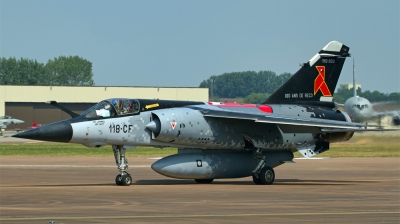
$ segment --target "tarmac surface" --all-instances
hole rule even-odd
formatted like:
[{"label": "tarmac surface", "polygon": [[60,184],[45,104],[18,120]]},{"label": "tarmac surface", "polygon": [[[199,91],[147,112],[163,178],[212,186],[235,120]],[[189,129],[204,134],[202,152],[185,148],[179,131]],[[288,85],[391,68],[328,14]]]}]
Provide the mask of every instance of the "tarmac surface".
[{"label": "tarmac surface", "polygon": [[197,184],[192,180],[171,179],[160,175],[151,170],[150,165],[156,160],[149,158],[128,158],[133,181],[132,186],[115,186],[114,179],[118,173],[110,149],[110,157],[0,157],[0,223],[76,223],[256,223],[394,223],[400,223],[400,158],[338,158],[316,159],[295,159],[295,164],[285,164],[276,168],[276,181],[272,186],[254,185],[250,178],[216,180],[211,184]]},{"label": "tarmac surface", "polygon": [[[276,182],[271,186],[255,185],[250,178],[216,180],[211,184],[197,184],[192,180],[171,179],[155,173],[149,166],[157,160],[153,158],[129,158],[133,184],[127,187],[115,185],[114,179],[118,172],[110,149],[110,157],[14,157],[6,156],[0,157],[0,223],[77,223],[247,223],[252,222],[267,223],[400,223],[400,158],[353,158],[295,159],[295,164],[285,164],[276,168]],[[29,144],[38,142],[10,137],[16,132],[6,132],[0,138],[0,144]],[[392,132],[372,132],[356,133],[363,135],[399,135],[399,131]]]}]

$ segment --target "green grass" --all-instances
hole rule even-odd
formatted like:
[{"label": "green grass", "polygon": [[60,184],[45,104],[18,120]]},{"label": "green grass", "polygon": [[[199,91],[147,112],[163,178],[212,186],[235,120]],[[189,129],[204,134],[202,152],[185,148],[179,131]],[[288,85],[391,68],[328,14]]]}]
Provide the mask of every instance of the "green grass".
[{"label": "green grass", "polygon": [[[332,143],[330,150],[317,156],[326,157],[400,157],[400,136],[355,136],[350,141],[337,143]],[[6,144],[0,145],[0,156],[53,156],[57,157],[68,156],[112,156],[112,151],[111,146],[107,146],[100,148],[88,148],[84,146],[76,144],[56,144],[43,143],[39,144]],[[127,150],[126,152],[128,157],[161,157],[177,153],[177,148],[165,148],[163,149],[147,147],[138,147],[134,150]],[[301,156],[297,151],[294,156]]]},{"label": "green grass", "polygon": [[[82,145],[76,144],[56,144],[58,143],[51,144],[48,143],[44,144],[8,144],[0,145],[0,156],[53,156],[57,157],[68,156],[112,156],[113,152],[111,146],[107,146],[99,148],[89,148]],[[145,157],[152,157],[165,156],[178,153],[176,148],[164,148],[164,149],[145,147],[138,147],[133,150],[126,150],[126,155],[132,157],[130,156]]]},{"label": "green grass", "polygon": [[331,144],[331,149],[326,152],[321,154],[321,156],[338,157],[400,157],[400,136],[355,136],[350,140],[346,142],[335,143]]},{"label": "green grass", "polygon": [[[335,143],[330,144],[330,149],[316,156],[323,157],[400,157],[400,136],[354,136],[351,140],[343,142]],[[300,153],[296,152],[295,155],[297,157],[301,157]]]}]

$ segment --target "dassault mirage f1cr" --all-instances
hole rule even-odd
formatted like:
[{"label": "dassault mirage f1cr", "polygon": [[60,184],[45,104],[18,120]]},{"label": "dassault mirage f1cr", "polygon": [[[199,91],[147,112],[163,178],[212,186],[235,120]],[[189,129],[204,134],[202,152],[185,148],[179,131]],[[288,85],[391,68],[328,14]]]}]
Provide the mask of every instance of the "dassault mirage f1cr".
[{"label": "dassault mirage f1cr", "polygon": [[[262,104],[207,103],[203,102],[116,98],[104,100],[79,115],[62,107],[59,107],[69,113],[73,118],[14,135],[14,137],[48,141],[78,143],[90,147],[112,146],[119,173],[116,178],[116,185],[131,185],[132,177],[128,172],[128,164],[125,154],[125,149],[133,146],[178,147],[178,153],[161,159],[152,164],[152,169],[161,174],[172,178],[193,179],[199,183],[209,183],[218,178],[236,178],[252,176],[255,184],[273,184],[275,177],[274,168],[287,162],[292,162],[293,152],[298,151],[305,157],[311,157],[329,149],[330,143],[349,140],[355,131],[365,130],[366,124],[352,123],[350,117],[345,113],[334,109],[334,104],[330,101],[338,80],[344,61],[349,55],[349,47],[333,40],[307,62],[282,86]],[[57,106],[55,101],[50,102]]]}]

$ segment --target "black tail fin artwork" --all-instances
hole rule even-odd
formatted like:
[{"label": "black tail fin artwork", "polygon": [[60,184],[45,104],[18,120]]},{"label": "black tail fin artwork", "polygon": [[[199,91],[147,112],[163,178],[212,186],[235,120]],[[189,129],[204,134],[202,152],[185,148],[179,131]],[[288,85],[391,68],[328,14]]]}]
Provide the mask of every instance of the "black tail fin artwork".
[{"label": "black tail fin artwork", "polygon": [[317,104],[320,102],[331,101],[344,63],[346,58],[350,56],[349,51],[349,47],[337,41],[332,41],[326,45],[326,46],[307,62],[303,64],[301,68],[285,83],[268,98],[263,104],[291,104],[295,103],[306,104]]}]

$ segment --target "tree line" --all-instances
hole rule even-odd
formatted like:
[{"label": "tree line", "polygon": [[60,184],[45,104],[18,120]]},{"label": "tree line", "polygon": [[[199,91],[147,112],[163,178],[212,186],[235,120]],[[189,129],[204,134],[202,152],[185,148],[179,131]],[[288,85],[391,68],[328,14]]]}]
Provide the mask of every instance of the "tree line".
[{"label": "tree line", "polygon": [[[400,103],[400,92],[395,92],[388,94],[382,93],[378,91],[373,91],[367,90],[363,92],[359,87],[357,90],[357,96],[363,97],[367,99],[371,102],[379,102],[394,101]],[[354,93],[353,92],[353,88],[348,89],[345,87],[340,87],[335,93],[332,100],[338,103],[345,103],[346,100],[352,97],[353,97]]]},{"label": "tree line", "polygon": [[[220,98],[244,98],[243,103],[256,103],[256,104],[264,102],[269,96],[272,93],[276,90],[293,75],[289,73],[283,73],[279,75],[271,71],[262,71],[258,72],[252,71],[246,71],[244,72],[236,72],[226,73],[216,76],[215,75],[206,80],[202,81],[199,87],[204,88],[209,88],[209,96],[214,100]],[[388,94],[382,93],[378,91],[371,91],[367,90],[363,92],[360,88],[357,91],[357,95],[365,98],[372,102],[394,101],[400,103],[400,92],[396,92]],[[343,103],[348,99],[353,96],[353,89],[348,89],[344,87],[337,89],[332,100],[338,103]]]},{"label": "tree line", "polygon": [[37,62],[37,60],[28,59],[24,58],[18,59],[14,57],[7,58],[3,57],[0,58],[0,85],[23,85],[66,86],[94,86],[92,67],[92,63],[89,61],[78,56],[62,56],[49,60],[46,64]]},{"label": "tree line", "polygon": [[221,75],[215,76],[215,75],[206,80],[202,81],[199,87],[204,88],[209,88],[210,92],[210,97],[213,98],[219,97],[220,98],[230,98],[245,97],[249,95],[254,93],[259,94],[270,94],[273,92],[289,79],[293,75],[290,73],[283,73],[279,75],[272,71],[262,71],[258,72],[252,71],[247,71],[243,72],[237,72],[225,73]]},{"label": "tree line", "polygon": [[[46,64],[37,62],[36,60],[22,58],[18,59],[12,57],[8,58],[0,57],[0,85],[42,85],[47,86],[51,85],[56,86],[94,86],[92,67],[91,62],[78,56],[62,56],[49,60]],[[236,72],[226,73],[217,76],[213,75],[209,79],[202,81],[199,87],[204,88],[209,88],[210,98],[244,98],[244,102],[249,103],[261,103],[272,93],[276,90],[293,75],[290,73],[283,73],[279,75],[272,71],[246,71],[242,72]],[[366,98],[372,102],[393,101],[400,102],[400,92],[396,92],[388,94],[381,93],[378,91],[362,91],[358,88],[357,95]],[[353,89],[339,88],[334,95],[333,100],[339,103],[343,103],[349,98],[353,96]]]}]

